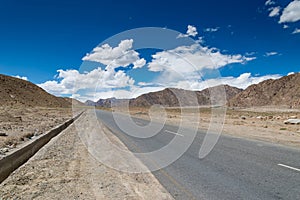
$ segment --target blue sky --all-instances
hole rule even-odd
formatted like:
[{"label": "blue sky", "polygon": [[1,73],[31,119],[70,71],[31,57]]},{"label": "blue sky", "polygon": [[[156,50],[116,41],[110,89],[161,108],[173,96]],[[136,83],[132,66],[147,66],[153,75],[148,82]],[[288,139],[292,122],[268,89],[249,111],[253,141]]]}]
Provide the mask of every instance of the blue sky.
[{"label": "blue sky", "polygon": [[[88,87],[72,90],[68,80],[77,76],[91,79],[91,76],[80,76],[82,66],[89,62],[81,60],[98,45],[110,37],[127,30],[143,27],[158,27],[170,29],[185,34],[189,25],[196,28],[198,34],[188,36],[194,40],[202,39],[195,51],[199,51],[203,48],[214,49],[222,55],[229,56],[238,55],[254,59],[247,61],[234,62],[216,67],[225,82],[231,82],[232,78],[245,78],[247,82],[232,84],[243,88],[250,84],[269,78],[277,78],[292,72],[299,72],[300,64],[299,54],[300,34],[300,4],[299,0],[265,1],[260,0],[196,1],[160,1],[154,0],[150,2],[144,1],[98,1],[68,0],[64,1],[52,0],[2,0],[0,4],[0,22],[1,26],[0,37],[0,73],[15,76],[27,77],[29,81],[38,84],[48,91],[56,95],[69,96],[76,94],[79,99],[84,100],[91,97],[83,93],[94,91],[98,92],[93,99],[100,97],[121,96],[123,90],[136,90],[142,87],[147,88],[137,93],[160,89],[164,87],[177,85],[153,82],[166,77],[166,69],[160,69],[160,71],[150,70],[149,65],[152,61],[152,56],[159,52],[152,49],[136,51],[139,55],[139,60],[144,59],[146,64],[133,70],[133,65],[113,67],[114,71],[110,76],[114,79],[119,70],[118,76],[122,76],[124,85],[114,85],[110,83],[110,79],[100,80],[96,89]],[[102,63],[92,61],[95,66],[89,70],[91,71],[101,66],[101,70],[105,71],[106,65]],[[187,89],[202,89],[202,85],[198,83]],[[104,81],[108,81],[112,87],[100,88]],[[113,94],[107,90],[121,90],[119,95]],[[115,41],[115,44],[108,44],[112,49],[122,42]],[[132,44],[134,49],[137,40],[133,40]],[[178,44],[178,47],[191,44]],[[165,54],[158,57],[166,56],[171,59]],[[101,76],[102,71],[97,74]],[[179,82],[175,77],[174,81]],[[133,49],[128,48],[129,52]]]}]

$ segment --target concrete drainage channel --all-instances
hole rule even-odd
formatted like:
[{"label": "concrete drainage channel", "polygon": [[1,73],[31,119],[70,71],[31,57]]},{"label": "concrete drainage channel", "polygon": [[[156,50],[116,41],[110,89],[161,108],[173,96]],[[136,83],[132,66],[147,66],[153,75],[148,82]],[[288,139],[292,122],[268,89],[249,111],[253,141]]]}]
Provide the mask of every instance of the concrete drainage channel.
[{"label": "concrete drainage channel", "polygon": [[80,113],[80,114],[60,125],[56,127],[42,135],[41,135],[34,140],[29,143],[26,144],[22,147],[11,152],[0,160],[0,183],[2,183],[12,172],[18,168],[27,161],[46,144],[54,137],[64,130],[69,126],[77,119],[80,117],[83,112]]}]

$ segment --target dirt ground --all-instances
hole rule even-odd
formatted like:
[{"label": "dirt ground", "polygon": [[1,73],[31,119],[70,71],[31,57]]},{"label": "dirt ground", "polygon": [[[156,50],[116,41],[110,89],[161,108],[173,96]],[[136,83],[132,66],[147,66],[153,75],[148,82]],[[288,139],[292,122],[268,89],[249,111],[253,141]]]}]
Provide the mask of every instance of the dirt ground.
[{"label": "dirt ground", "polygon": [[48,131],[54,127],[64,122],[72,117],[72,110],[69,108],[52,108],[30,107],[25,108],[23,107],[1,107],[0,110],[0,158],[13,148],[20,144]]},{"label": "dirt ground", "polygon": [[[83,199],[87,200],[92,199],[126,199],[130,200],[139,199],[173,199],[169,193],[164,189],[151,173],[136,174],[117,171],[106,166],[92,157],[80,139],[74,124],[52,140],[45,146],[25,164],[11,174],[4,182],[0,184],[0,199]],[[78,120],[83,126],[90,123],[90,120],[85,113]],[[121,148],[126,148],[121,142],[113,141]],[[110,134],[111,139],[115,140],[114,136]],[[119,162],[116,158],[114,162]]]},{"label": "dirt ground", "polygon": [[[223,130],[223,134],[226,134],[238,137],[253,139],[296,147],[300,147],[300,125],[290,125],[284,124],[284,121],[290,118],[296,118],[300,119],[300,110],[296,109],[290,109],[274,107],[260,107],[256,108],[247,109],[239,108],[226,108],[226,115]],[[188,114],[188,118],[185,119],[185,125],[190,126],[195,126],[195,124],[199,122],[199,128],[207,131],[212,117],[211,108],[191,108],[185,109]],[[180,108],[167,108],[167,123],[175,125],[179,124],[181,119]],[[136,108],[131,108],[130,112],[133,116],[149,120],[148,109]],[[196,120],[199,115],[199,121]]]},{"label": "dirt ground", "polygon": [[[2,183],[0,185],[0,199],[173,199],[170,195],[160,184],[151,173],[138,174],[126,173],[115,170],[106,166],[90,155],[81,140],[74,125],[72,125],[57,137],[52,140],[25,164],[18,169]],[[291,118],[300,118],[300,111],[291,109],[267,108],[262,108],[240,109],[227,109],[223,130],[224,134],[276,143],[296,147],[300,147],[300,125],[288,125],[284,124],[284,120]],[[32,133],[42,133],[67,120],[72,116],[71,110],[59,109],[37,108],[33,108],[9,110],[4,108],[0,114],[0,131],[9,136],[0,136],[0,141],[4,148],[13,148],[13,144],[18,144],[29,139],[23,135],[29,134],[33,137]],[[192,126],[199,122],[200,123],[199,128],[204,130],[208,128],[212,116],[210,108],[200,108],[200,111],[194,108],[186,109],[188,115],[185,125]],[[167,123],[171,124],[178,125],[180,121],[180,109],[176,108],[175,109],[167,108]],[[149,119],[148,109],[132,108],[130,113],[136,117]],[[111,140],[122,148],[127,148],[112,135],[110,135]],[[83,116],[79,118],[84,125],[91,123],[89,118]],[[6,143],[12,139],[13,143]],[[115,158],[116,162],[122,158]],[[199,117],[199,121],[195,120]]]}]

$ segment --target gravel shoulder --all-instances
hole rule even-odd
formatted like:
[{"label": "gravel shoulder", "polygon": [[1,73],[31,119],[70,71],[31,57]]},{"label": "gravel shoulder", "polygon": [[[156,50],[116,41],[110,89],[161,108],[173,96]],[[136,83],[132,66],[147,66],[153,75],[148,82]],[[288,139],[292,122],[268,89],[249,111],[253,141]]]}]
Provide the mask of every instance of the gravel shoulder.
[{"label": "gravel shoulder", "polygon": [[56,108],[34,107],[7,107],[0,107],[0,158],[6,153],[17,146],[25,142],[30,140],[39,135],[43,134],[54,127],[64,122],[72,117],[72,112],[71,108]]},{"label": "gravel shoulder", "polygon": [[[164,189],[151,173],[135,174],[122,172],[109,168],[93,158],[89,153],[77,134],[77,130],[74,124],[53,139],[46,145],[26,163],[14,172],[4,181],[0,185],[0,199],[93,199],[173,199],[169,193]],[[89,120],[84,114],[79,119],[83,118]],[[115,144],[124,145],[120,142],[114,141]]]},{"label": "gravel shoulder", "polygon": [[[285,109],[270,107],[254,107],[250,109],[242,109],[236,108],[227,109],[224,120],[223,133],[229,135],[236,137],[246,138],[270,142],[293,147],[300,147],[300,125],[294,125],[284,124],[284,121],[291,118],[296,118],[300,119],[300,110],[296,109]],[[212,113],[210,108],[198,108],[196,109],[187,109],[189,114],[187,118],[183,120],[184,126],[191,127],[195,127],[203,130],[207,130],[210,124]],[[180,108],[167,108],[167,116],[166,123],[177,126],[181,121]],[[130,112],[132,116],[148,120],[150,119],[148,114],[149,110],[141,108],[132,108]],[[158,117],[158,121],[161,121],[159,114]],[[155,121],[155,112],[153,115]]]}]

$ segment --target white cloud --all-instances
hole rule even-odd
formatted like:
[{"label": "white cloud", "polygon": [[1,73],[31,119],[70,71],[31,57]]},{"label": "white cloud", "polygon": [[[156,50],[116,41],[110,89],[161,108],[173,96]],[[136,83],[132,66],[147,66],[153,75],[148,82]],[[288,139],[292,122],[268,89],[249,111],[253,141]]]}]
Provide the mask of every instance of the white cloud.
[{"label": "white cloud", "polygon": [[286,25],[283,25],[284,30],[285,29],[289,28],[289,26],[285,24]]},{"label": "white cloud", "polygon": [[[221,53],[219,49],[214,48],[210,48],[201,46],[201,44],[194,44],[190,46],[181,46],[174,49],[165,51],[159,52],[152,56],[153,57],[152,61],[148,63],[148,67],[149,71],[161,72],[160,76],[155,79],[155,83],[163,86],[168,85],[171,87],[177,87],[177,83],[182,83],[186,84],[190,83],[193,85],[197,85],[199,81],[202,77],[202,73],[206,74],[206,70],[210,70],[213,71],[229,64],[238,63],[245,63],[257,58],[253,57],[248,57],[238,54],[233,55],[225,54]],[[171,86],[170,83],[175,83]],[[184,80],[188,80],[187,82]]]},{"label": "white cloud", "polygon": [[278,52],[268,52],[264,55],[267,57],[271,56],[278,55]]},{"label": "white cloud", "polygon": [[99,100],[100,99],[105,99],[114,97],[120,99],[128,99],[135,98],[143,94],[147,94],[146,93],[159,91],[164,89],[167,87],[160,87],[156,86],[158,87],[133,87],[129,90],[120,89],[116,90],[112,90],[100,92],[95,92],[85,93],[84,95],[76,94],[75,94],[70,97],[73,97],[83,102],[88,101],[86,100],[91,100],[95,102]]},{"label": "white cloud", "polygon": [[[83,60],[98,62],[106,65],[105,69],[98,68],[88,72],[81,73],[77,70],[58,70],[58,75],[55,80],[48,81],[38,85],[47,91],[55,95],[67,94],[79,100],[84,101],[89,99],[94,101],[100,98],[108,98],[112,97],[121,98],[133,98],[145,93],[161,90],[167,87],[177,87],[185,89],[200,90],[205,88],[205,86],[213,86],[225,83],[231,85],[242,88],[260,80],[264,80],[269,77],[252,77],[249,73],[243,74],[239,77],[228,77],[209,79],[201,82],[201,72],[207,69],[218,69],[229,64],[238,63],[244,63],[257,58],[253,56],[253,53],[244,55],[238,54],[231,55],[223,52],[219,49],[205,46],[199,42],[204,39],[200,37],[198,43],[188,46],[180,46],[174,49],[155,53],[152,57],[152,61],[148,65],[148,70],[154,72],[158,72],[158,78],[149,83],[147,78],[142,82],[135,84],[135,81],[122,70],[115,71],[115,68],[121,66],[126,67],[133,64],[133,68],[139,68],[146,65],[146,60],[140,58],[138,52],[132,50],[133,40],[122,40],[118,46],[113,48],[107,44],[94,48],[92,53],[86,55]],[[189,25],[187,33],[185,37],[198,35],[196,27]]]},{"label": "white cloud", "polygon": [[279,15],[280,13],[281,7],[280,6],[276,7],[273,7],[268,10],[272,12],[269,13],[269,17],[274,17]]},{"label": "white cloud", "polygon": [[267,75],[258,77],[250,75],[252,74],[250,73],[244,73],[237,77],[231,77],[233,76],[216,78],[211,79],[207,79],[203,81],[181,81],[174,84],[177,84],[172,86],[184,89],[193,90],[201,90],[205,89],[209,87],[213,87],[218,85],[225,84],[235,87],[239,88],[244,89],[253,84],[256,84],[269,79],[277,79],[282,77],[279,75]]},{"label": "white cloud", "polygon": [[270,5],[274,5],[276,3],[272,0],[267,0],[265,3],[265,5],[269,6]]},{"label": "white cloud", "polygon": [[[252,76],[251,73],[244,73],[237,77],[232,77],[232,76],[216,78],[208,79],[202,81],[200,80],[194,80],[192,81],[188,80],[184,80],[176,82],[169,82],[163,86],[157,86],[149,87],[151,86],[141,87],[132,87],[129,91],[121,89],[117,90],[113,90],[101,92],[95,92],[86,94],[82,96],[80,95],[73,95],[73,97],[84,102],[87,100],[91,100],[96,101],[100,99],[112,98],[113,97],[122,99],[126,99],[135,98],[139,96],[150,92],[154,92],[162,90],[166,88],[179,88],[188,90],[199,91],[211,87],[217,86],[222,84],[226,84],[235,87],[244,89],[253,84],[257,84],[263,81],[270,79],[277,79],[282,77],[279,75],[274,75],[256,76]],[[153,83],[143,83],[146,85],[150,85]]]},{"label": "white cloud", "polygon": [[188,25],[187,35],[195,37],[198,33],[196,27],[191,25]]},{"label": "white cloud", "polygon": [[300,20],[300,2],[299,0],[295,0],[288,4],[289,5],[285,8],[284,9],[282,15],[281,15],[279,23],[284,23],[295,22]]},{"label": "white cloud", "polygon": [[246,52],[246,54],[244,55],[248,56],[252,56],[258,53],[256,52]]},{"label": "white cloud", "polygon": [[[82,74],[75,70],[58,70],[61,81],[49,81],[38,85],[54,95],[68,94],[72,94],[72,97],[77,99],[83,102],[89,100],[97,101],[101,98],[104,99],[113,97],[120,98],[134,98],[146,93],[158,91],[162,90],[168,87],[180,88],[190,90],[202,90],[206,88],[216,86],[222,84],[227,84],[236,87],[245,89],[247,87],[252,84],[256,84],[267,79],[276,79],[281,77],[278,75],[269,75],[257,77],[251,76],[251,73],[246,73],[242,74],[238,77],[224,77],[208,79],[202,81],[201,78],[191,80],[186,76],[184,80],[176,81],[167,81],[163,86],[155,85],[152,83],[140,82],[138,87],[133,85],[133,80],[128,77],[121,71],[115,73],[112,79],[111,74],[106,74],[107,72],[99,68],[88,73]],[[122,89],[122,86],[130,86],[130,90]],[[88,92],[80,93],[80,89],[88,89]],[[101,89],[106,88],[108,90],[97,90],[96,85],[98,85]]]},{"label": "white cloud", "polygon": [[208,28],[204,29],[204,32],[216,32],[221,28],[217,27],[215,28]]},{"label": "white cloud", "polygon": [[86,73],[81,73],[76,70],[58,70],[58,75],[57,77],[59,80],[48,81],[38,85],[50,93],[59,96],[63,94],[73,94],[81,90],[91,90],[95,91],[95,89],[99,88],[104,89],[121,88],[134,85],[134,80],[128,76],[122,71],[115,72],[113,69],[103,70],[100,68],[98,68]]},{"label": "white cloud", "polygon": [[202,36],[197,38],[199,39],[195,41],[196,43],[200,44],[204,44],[205,42],[204,37]]},{"label": "white cloud", "polygon": [[300,29],[296,28],[292,33],[292,34],[296,34],[300,33]]},{"label": "white cloud", "polygon": [[117,47],[112,48],[110,45],[106,44],[102,45],[103,46],[98,46],[89,54],[82,58],[83,61],[92,61],[101,63],[108,66],[106,67],[108,68],[115,68],[121,66],[126,67],[133,63],[134,67],[134,69],[143,67],[146,63],[145,59],[139,57],[139,53],[135,51],[132,49],[133,45],[133,40],[131,39],[127,39],[129,40],[122,40]]},{"label": "white cloud", "polygon": [[186,34],[179,34],[177,38],[187,37],[191,36],[194,37],[198,34],[197,29],[195,26],[189,25],[188,25]]},{"label": "white cloud", "polygon": [[288,76],[291,75],[295,74],[295,72],[291,72],[287,74]]},{"label": "white cloud", "polygon": [[149,71],[160,72],[165,71],[181,73],[189,73],[206,69],[215,69],[234,63],[244,63],[251,60],[255,59],[255,57],[246,57],[239,54],[234,55],[230,55],[222,54],[218,49],[214,48],[210,48],[201,46],[201,44],[194,44],[190,46],[181,46],[174,49],[165,51],[159,52],[152,56],[153,60],[148,64]]},{"label": "white cloud", "polygon": [[15,75],[17,76],[13,76],[13,77],[21,79],[28,81],[28,78],[24,76],[23,76]]},{"label": "white cloud", "polygon": [[141,68],[146,64],[146,60],[143,58],[138,60],[137,59],[134,63],[133,61],[133,69]]},{"label": "white cloud", "polygon": [[118,90],[112,90],[100,92],[93,92],[81,94],[77,94],[73,95],[75,98],[83,102],[90,100],[95,102],[99,100],[100,99],[105,99],[114,97],[120,99],[126,99],[126,97],[130,96],[130,92],[127,90],[120,89]]},{"label": "white cloud", "polygon": [[149,86],[154,85],[154,83],[140,82],[137,84],[140,86]]}]

